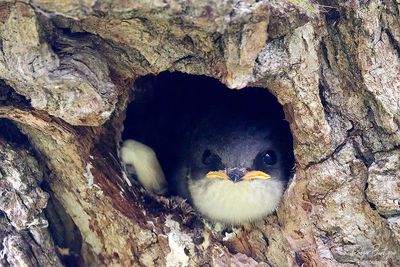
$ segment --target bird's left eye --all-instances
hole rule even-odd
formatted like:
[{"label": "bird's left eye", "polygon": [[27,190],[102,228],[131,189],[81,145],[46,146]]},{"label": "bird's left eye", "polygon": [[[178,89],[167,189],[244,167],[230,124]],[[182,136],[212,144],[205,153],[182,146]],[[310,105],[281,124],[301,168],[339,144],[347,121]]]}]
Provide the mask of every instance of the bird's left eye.
[{"label": "bird's left eye", "polygon": [[275,152],[271,150],[269,150],[265,152],[264,153],[262,156],[262,162],[267,165],[274,165],[277,161],[277,157]]}]

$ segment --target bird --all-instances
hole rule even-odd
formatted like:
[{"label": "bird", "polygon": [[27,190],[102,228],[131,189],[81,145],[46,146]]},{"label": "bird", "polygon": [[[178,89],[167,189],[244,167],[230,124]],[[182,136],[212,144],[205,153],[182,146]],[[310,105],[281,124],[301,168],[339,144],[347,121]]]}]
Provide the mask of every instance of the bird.
[{"label": "bird", "polygon": [[293,143],[288,124],[276,110],[267,103],[259,104],[255,101],[246,103],[240,97],[238,101],[229,101],[223,105],[216,105],[208,107],[200,119],[194,123],[195,125],[182,139],[177,151],[176,162],[172,171],[165,175],[155,153],[151,148],[133,140],[128,140],[123,143],[121,150],[122,159],[125,164],[133,165],[137,171],[138,178],[147,191],[157,194],[165,194],[167,186],[169,192],[188,200],[201,215],[211,221],[233,226],[259,221],[276,210],[291,175],[294,164]]},{"label": "bird", "polygon": [[192,134],[185,156],[186,160],[172,178],[172,184],[177,185],[176,190],[177,194],[189,200],[201,214],[212,221],[220,222],[229,225],[238,225],[258,221],[274,211],[278,205],[293,168],[293,152],[291,135],[286,122],[273,117],[268,118],[256,113],[229,111],[213,113],[201,121]]},{"label": "bird", "polygon": [[165,178],[165,176],[160,163],[154,150],[150,147],[136,140],[129,139],[124,141],[121,147],[120,152],[120,156],[128,172],[134,174],[138,179],[140,183],[145,189],[149,193],[161,195],[165,194],[168,190],[168,184]]}]

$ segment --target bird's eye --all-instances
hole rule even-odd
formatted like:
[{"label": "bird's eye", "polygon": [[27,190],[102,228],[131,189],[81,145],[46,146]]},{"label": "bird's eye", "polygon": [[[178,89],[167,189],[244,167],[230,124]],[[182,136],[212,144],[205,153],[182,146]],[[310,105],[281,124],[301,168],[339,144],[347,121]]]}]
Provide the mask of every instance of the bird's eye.
[{"label": "bird's eye", "polygon": [[269,150],[265,152],[264,153],[262,156],[262,162],[267,165],[274,165],[277,161],[277,157],[275,152],[271,150]]},{"label": "bird's eye", "polygon": [[205,150],[202,156],[202,163],[206,165],[210,165],[219,161],[219,157],[215,154],[213,153],[208,149],[206,150]]}]

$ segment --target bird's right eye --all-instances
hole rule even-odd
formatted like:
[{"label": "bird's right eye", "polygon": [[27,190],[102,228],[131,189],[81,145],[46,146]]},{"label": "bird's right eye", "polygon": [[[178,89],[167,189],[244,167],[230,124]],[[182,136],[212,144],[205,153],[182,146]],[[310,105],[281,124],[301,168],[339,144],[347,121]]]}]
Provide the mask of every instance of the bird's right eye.
[{"label": "bird's right eye", "polygon": [[262,160],[264,164],[269,165],[274,165],[277,161],[277,157],[275,152],[271,150],[267,150],[269,151],[264,152],[262,156]]},{"label": "bird's right eye", "polygon": [[208,149],[206,149],[203,153],[202,158],[202,162],[203,164],[208,166],[212,164],[214,164],[220,161],[220,159],[217,155],[213,153]]}]

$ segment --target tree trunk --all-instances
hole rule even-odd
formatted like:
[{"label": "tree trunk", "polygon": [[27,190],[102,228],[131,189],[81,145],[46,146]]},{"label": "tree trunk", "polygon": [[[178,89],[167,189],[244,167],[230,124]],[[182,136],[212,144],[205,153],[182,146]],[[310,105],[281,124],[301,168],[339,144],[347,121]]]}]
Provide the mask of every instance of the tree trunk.
[{"label": "tree trunk", "polygon": [[[400,266],[400,260],[400,14],[398,1],[246,1],[241,0],[173,1],[61,1],[0,1],[0,116],[2,120],[0,128],[0,210],[1,265],[22,266],[76,265],[89,266]],[[274,94],[282,105],[294,138],[296,165],[295,172],[277,212],[256,225],[239,227],[231,233],[220,232],[199,217],[191,207],[177,198],[149,197],[126,177],[117,154],[126,108],[130,100],[132,86],[138,77],[163,71],[177,71],[216,78],[230,88],[262,87]],[[21,137],[9,121],[28,137],[32,149],[17,144]],[[43,212],[50,194],[48,208]]]}]

